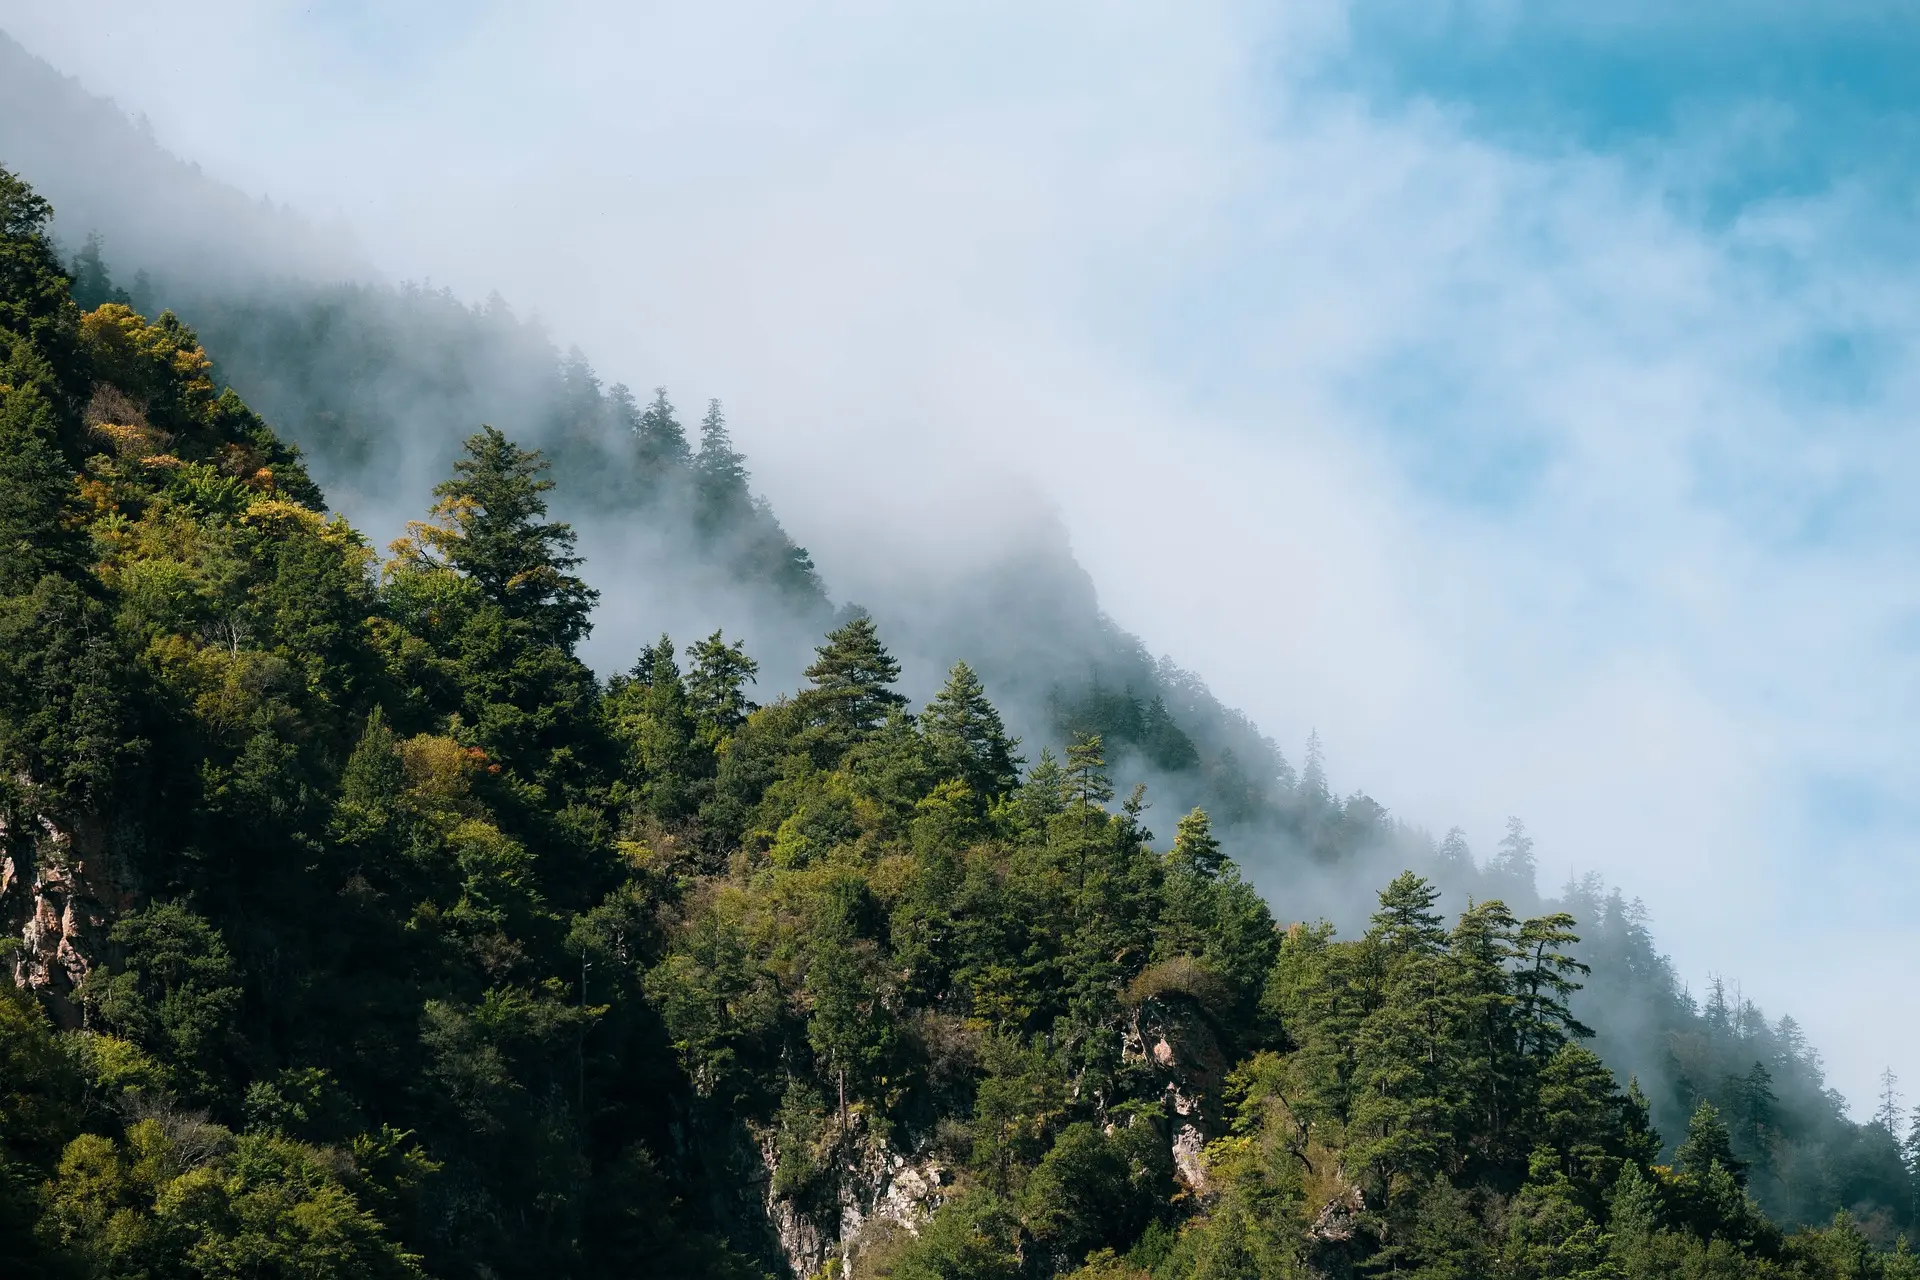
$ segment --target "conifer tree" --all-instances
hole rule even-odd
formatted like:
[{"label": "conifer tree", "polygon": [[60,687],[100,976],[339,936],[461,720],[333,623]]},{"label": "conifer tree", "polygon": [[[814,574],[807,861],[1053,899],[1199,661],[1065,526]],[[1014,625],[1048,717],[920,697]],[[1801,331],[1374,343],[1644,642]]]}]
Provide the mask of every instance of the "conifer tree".
[{"label": "conifer tree", "polygon": [[1218,840],[1212,833],[1211,820],[1204,810],[1196,807],[1177,822],[1174,842],[1169,854],[1170,864],[1208,880],[1217,879],[1226,865],[1226,858]]},{"label": "conifer tree", "polygon": [[973,670],[964,661],[955,663],[944,686],[923,712],[920,723],[940,777],[961,781],[984,803],[1006,794],[1018,783],[1020,758],[1015,752],[1017,743],[1006,735],[1003,722]]},{"label": "conifer tree", "polygon": [[1014,811],[1022,832],[1030,837],[1045,833],[1052,819],[1063,811],[1065,804],[1065,779],[1058,760],[1049,749],[1043,748],[1039,758],[1014,794]]},{"label": "conifer tree", "polygon": [[1066,793],[1074,804],[1085,814],[1111,800],[1114,794],[1111,780],[1107,774],[1103,740],[1100,734],[1076,734],[1068,744],[1064,773]]},{"label": "conifer tree", "polygon": [[905,706],[906,699],[891,688],[900,677],[900,666],[883,645],[871,617],[862,614],[830,632],[816,652],[816,660],[804,672],[814,687],[807,694],[824,723],[844,734],[861,735],[876,729],[890,709]]},{"label": "conifer tree", "polygon": [[58,389],[55,408],[63,412],[84,397],[90,377],[83,361],[77,359],[77,310],[69,293],[69,282],[46,230],[52,216],[51,206],[13,173],[0,166],[0,346],[13,347],[8,335],[22,339],[35,350]]},{"label": "conifer tree", "polygon": [[538,642],[569,650],[587,633],[598,593],[571,572],[582,562],[573,552],[576,536],[568,523],[542,521],[548,509],[543,495],[554,486],[542,454],[521,449],[496,428],[487,426],[465,442],[465,456],[455,462],[454,477],[436,486],[435,522],[413,525],[414,545],[442,556],[447,564],[472,580],[509,619],[526,624]]},{"label": "conifer tree", "polygon": [[[86,537],[75,516],[77,493],[73,472],[59,446],[60,431],[55,402],[59,390],[44,363],[22,342],[0,359],[0,596],[27,592],[45,574],[80,575],[87,561]],[[5,346],[5,335],[0,333],[0,348]]]},{"label": "conifer tree", "polygon": [[1332,803],[1320,737],[1315,729],[1310,731],[1305,749],[1303,770],[1300,779],[1299,794],[1309,805],[1322,806]]},{"label": "conifer tree", "polygon": [[686,681],[690,705],[706,736],[714,744],[733,734],[757,707],[746,695],[745,688],[754,681],[759,669],[757,662],[747,655],[744,641],[726,642],[722,630],[716,629],[712,634],[685,649],[691,664]]},{"label": "conifer tree", "polygon": [[1446,935],[1441,915],[1433,910],[1440,892],[1431,884],[1411,871],[1403,871],[1378,896],[1379,907],[1372,916],[1369,936],[1376,939],[1393,954],[1436,953],[1445,947]]},{"label": "conifer tree", "polygon": [[1744,1181],[1745,1165],[1734,1156],[1729,1132],[1717,1109],[1709,1102],[1702,1099],[1689,1121],[1686,1138],[1675,1151],[1676,1166],[1686,1172],[1704,1179],[1716,1165],[1738,1181]]},{"label": "conifer tree", "polygon": [[102,242],[98,232],[90,232],[71,266],[72,294],[77,305],[84,310],[91,310],[108,302],[129,303],[130,299],[125,291],[114,287],[102,255]]},{"label": "conifer tree", "polygon": [[643,483],[651,491],[656,490],[670,478],[684,473],[691,463],[692,455],[685,433],[678,421],[665,387],[656,387],[654,398],[638,416],[634,426],[636,463]]},{"label": "conifer tree", "polygon": [[1890,1066],[1884,1069],[1880,1077],[1881,1092],[1874,1119],[1890,1138],[1899,1139],[1899,1123],[1902,1113],[1898,1076]]},{"label": "conifer tree", "polygon": [[753,506],[744,458],[733,446],[720,401],[711,400],[701,424],[700,447],[692,462],[698,517],[704,531],[712,534],[728,527],[751,512]]},{"label": "conifer tree", "polygon": [[664,635],[641,653],[630,674],[612,679],[603,702],[611,735],[625,749],[628,783],[638,789],[646,809],[662,820],[673,821],[689,816],[697,805],[700,784],[712,774],[711,752],[700,742],[700,729],[675,658],[676,650],[670,636]]},{"label": "conifer tree", "polygon": [[1534,843],[1521,819],[1509,816],[1506,831],[1488,868],[1489,873],[1517,895],[1521,906],[1536,896],[1537,871],[1534,853]]},{"label": "conifer tree", "polygon": [[1549,1056],[1571,1037],[1589,1037],[1594,1033],[1571,1015],[1568,1000],[1582,985],[1570,975],[1589,973],[1589,967],[1565,949],[1578,942],[1571,915],[1556,913],[1548,916],[1526,919],[1518,930],[1514,948],[1517,967],[1513,977],[1521,1051],[1540,1059]]}]

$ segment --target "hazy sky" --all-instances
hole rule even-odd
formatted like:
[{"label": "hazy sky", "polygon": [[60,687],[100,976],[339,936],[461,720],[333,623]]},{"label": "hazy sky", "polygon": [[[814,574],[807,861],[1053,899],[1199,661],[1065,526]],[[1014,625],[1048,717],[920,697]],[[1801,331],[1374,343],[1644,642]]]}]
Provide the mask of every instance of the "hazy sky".
[{"label": "hazy sky", "polygon": [[762,488],[843,597],[919,558],[981,555],[1002,512],[1050,503],[1118,620],[1205,677],[1291,749],[1318,726],[1334,780],[1439,831],[1458,822],[1484,855],[1510,812],[1534,828],[1548,879],[1595,868],[1649,902],[1658,937],[1696,987],[1712,971],[1805,1024],[1860,1111],[1887,1062],[1920,1078],[1920,1032],[1907,992],[1920,958],[1914,848],[1920,704],[1920,440],[1915,434],[1920,16],[1897,4],[1390,2],[876,5],[93,2],[0,1],[0,28],[150,122],[162,143],[237,186],[349,224],[384,271],[533,309],[611,378],[724,400]]}]

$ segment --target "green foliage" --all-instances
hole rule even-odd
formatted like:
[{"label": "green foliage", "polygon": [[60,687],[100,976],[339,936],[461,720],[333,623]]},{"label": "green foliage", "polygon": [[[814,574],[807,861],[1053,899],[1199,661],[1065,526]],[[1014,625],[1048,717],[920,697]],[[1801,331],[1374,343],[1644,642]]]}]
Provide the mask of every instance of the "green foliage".
[{"label": "green foliage", "polygon": [[998,712],[988,700],[978,677],[964,661],[951,668],[947,681],[920,718],[935,771],[942,780],[961,782],[981,804],[990,804],[1009,793],[1019,780],[1018,769],[1022,761],[1016,753],[1017,743],[1008,737]]},{"label": "green foliage", "polygon": [[1705,1179],[1716,1165],[1738,1180],[1742,1178],[1745,1166],[1732,1153],[1730,1133],[1711,1102],[1701,1101],[1689,1122],[1686,1138],[1675,1151],[1676,1165],[1683,1172]]},{"label": "green foliage", "polygon": [[756,706],[745,694],[745,689],[757,676],[758,664],[746,654],[744,641],[726,642],[721,630],[717,629],[697,644],[688,646],[687,655],[692,664],[686,680],[689,703],[706,743],[716,748],[739,730]]},{"label": "green foliage", "polygon": [[806,694],[808,708],[844,742],[876,729],[890,710],[905,705],[905,699],[891,688],[900,677],[900,666],[882,644],[872,619],[863,614],[830,632],[805,674],[812,685]]},{"label": "green foliage", "polygon": [[46,1190],[41,1236],[73,1252],[87,1275],[108,1278],[177,1275],[216,1280],[321,1280],[334,1277],[375,1280],[421,1275],[418,1260],[388,1238],[378,1219],[359,1202],[337,1164],[325,1152],[277,1137],[232,1134],[199,1118],[166,1111],[131,1125],[123,1143],[90,1133],[71,1142]]},{"label": "green foliage", "polygon": [[943,1206],[912,1243],[884,1263],[878,1273],[890,1280],[1018,1280],[1022,1273],[1017,1246],[1017,1221],[1005,1202],[989,1194],[974,1193]]},{"label": "green foliage", "polygon": [[171,1066],[175,1084],[189,1095],[211,1100],[226,1087],[242,995],[230,954],[217,930],[180,903],[159,903],[127,917],[114,926],[110,938],[125,957],[119,966],[92,974],[85,990],[86,1001],[106,1029],[124,1037]]},{"label": "green foliage", "polygon": [[105,606],[76,583],[51,575],[41,578],[26,595],[0,600],[0,763],[13,778],[27,781],[48,808],[67,815],[107,803],[126,768],[138,762],[148,746],[138,735],[128,661]]},{"label": "green foliage", "polygon": [[482,596],[513,622],[526,624],[536,643],[570,649],[590,628],[589,614],[599,594],[569,572],[581,562],[571,551],[576,537],[568,524],[542,521],[548,507],[542,495],[554,487],[541,454],[519,448],[494,427],[487,426],[466,441],[466,456],[455,463],[455,476],[435,487],[437,523],[418,526],[420,555],[444,557],[444,563],[476,584]]}]

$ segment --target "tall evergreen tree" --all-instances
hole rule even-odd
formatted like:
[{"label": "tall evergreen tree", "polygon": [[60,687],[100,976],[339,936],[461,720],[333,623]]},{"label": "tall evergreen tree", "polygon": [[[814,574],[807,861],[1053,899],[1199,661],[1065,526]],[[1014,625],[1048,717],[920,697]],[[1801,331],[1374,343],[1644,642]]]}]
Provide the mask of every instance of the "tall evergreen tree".
[{"label": "tall evergreen tree", "polygon": [[1408,870],[1398,876],[1380,893],[1369,936],[1376,939],[1393,954],[1436,953],[1445,947],[1446,933],[1440,914],[1433,909],[1439,898],[1439,891],[1426,880]]},{"label": "tall evergreen tree", "polygon": [[78,517],[75,476],[60,447],[59,390],[44,361],[24,342],[7,343],[5,334],[0,332],[0,595],[24,593],[45,574],[81,575],[88,558],[87,538]]},{"label": "tall evergreen tree", "polygon": [[1085,814],[1111,800],[1114,794],[1111,779],[1107,773],[1103,739],[1099,734],[1078,734],[1068,743],[1064,773],[1064,786],[1067,796]]},{"label": "tall evergreen tree", "polygon": [[1304,754],[1304,765],[1300,780],[1300,794],[1310,804],[1325,804],[1331,802],[1331,798],[1320,737],[1315,729],[1310,731]]},{"label": "tall evergreen tree", "polygon": [[830,632],[805,673],[812,686],[807,695],[824,723],[847,734],[860,735],[876,729],[890,709],[905,706],[906,699],[891,688],[900,677],[901,667],[883,645],[871,617],[862,614]]},{"label": "tall evergreen tree", "polygon": [[984,803],[1007,794],[1018,783],[1021,760],[1015,751],[1017,743],[1008,737],[998,712],[986,696],[982,683],[965,661],[955,663],[944,686],[922,713],[920,725],[940,776],[962,782]]},{"label": "tall evergreen tree", "polygon": [[114,286],[102,255],[102,242],[98,232],[90,232],[71,266],[72,283],[71,290],[75,303],[84,310],[91,310],[109,302],[128,304],[131,300],[126,292]]},{"label": "tall evergreen tree", "polygon": [[1675,1151],[1675,1163],[1678,1168],[1703,1179],[1717,1166],[1738,1180],[1744,1180],[1745,1164],[1736,1158],[1732,1149],[1730,1132],[1711,1102],[1703,1100],[1697,1106],[1689,1122],[1686,1137]]},{"label": "tall evergreen tree", "polygon": [[455,476],[435,487],[434,522],[412,527],[418,546],[443,557],[446,563],[475,582],[488,600],[512,620],[526,624],[539,642],[569,650],[587,633],[598,593],[572,572],[582,561],[573,551],[576,535],[567,523],[543,521],[548,509],[543,495],[553,487],[542,454],[521,449],[496,428],[487,426],[464,443],[465,456],[454,463]]},{"label": "tall evergreen tree", "polygon": [[751,515],[753,507],[744,458],[734,447],[719,400],[711,400],[701,424],[700,447],[692,463],[698,516],[704,530],[711,534],[727,528]]},{"label": "tall evergreen tree", "polygon": [[1536,896],[1537,872],[1533,841],[1521,819],[1509,816],[1505,833],[1488,868],[1489,874],[1496,878],[1523,906]]},{"label": "tall evergreen tree", "polygon": [[77,354],[77,311],[69,291],[69,277],[64,272],[47,231],[52,215],[51,206],[13,173],[0,166],[0,344],[12,349],[18,339],[34,348],[58,391],[56,408],[64,414],[85,395],[91,374]]},{"label": "tall evergreen tree", "polygon": [[603,703],[611,734],[625,751],[627,783],[637,790],[645,808],[663,821],[677,821],[691,815],[712,769],[711,744],[702,742],[699,723],[676,660],[676,650],[671,638],[663,634],[657,642],[642,652],[629,675],[616,677],[610,682]]},{"label": "tall evergreen tree", "polygon": [[695,644],[687,646],[686,653],[692,664],[687,679],[689,702],[706,735],[716,743],[737,731],[757,705],[745,694],[746,686],[754,682],[759,669],[757,662],[747,655],[744,641],[726,642],[722,630],[716,629],[713,633]]},{"label": "tall evergreen tree", "polygon": [[643,483],[654,491],[672,478],[684,474],[691,463],[692,455],[684,430],[677,419],[674,408],[664,387],[656,387],[654,398],[638,416],[634,426],[636,460]]},{"label": "tall evergreen tree", "polygon": [[1227,859],[1219,841],[1213,834],[1210,818],[1204,810],[1196,807],[1178,821],[1169,860],[1173,865],[1207,880],[1219,878]]}]

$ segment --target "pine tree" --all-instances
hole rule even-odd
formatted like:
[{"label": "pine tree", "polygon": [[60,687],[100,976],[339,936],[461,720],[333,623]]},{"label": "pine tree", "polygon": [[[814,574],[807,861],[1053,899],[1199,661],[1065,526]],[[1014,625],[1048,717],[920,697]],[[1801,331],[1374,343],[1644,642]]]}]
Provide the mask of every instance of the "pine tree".
[{"label": "pine tree", "polygon": [[610,732],[625,750],[627,782],[638,790],[645,808],[663,821],[677,821],[690,815],[698,804],[701,783],[714,770],[710,749],[703,749],[699,725],[675,659],[676,649],[670,637],[663,634],[656,643],[642,652],[629,675],[611,680],[603,704]]},{"label": "pine tree", "polygon": [[1372,915],[1370,935],[1394,954],[1432,954],[1444,949],[1447,935],[1440,914],[1433,909],[1441,894],[1431,883],[1411,871],[1403,871],[1378,895],[1379,909]]},{"label": "pine tree", "polygon": [[1031,838],[1045,832],[1052,820],[1063,811],[1065,804],[1065,781],[1059,762],[1049,749],[1043,748],[1039,759],[1014,794],[1013,806],[1017,822],[1023,834]]},{"label": "pine tree", "polygon": [[98,232],[90,232],[71,266],[72,283],[71,288],[73,298],[81,309],[90,311],[108,302],[130,304],[130,295],[114,286],[102,256],[102,242]]},{"label": "pine tree", "polygon": [[465,456],[454,464],[455,476],[436,487],[435,522],[412,525],[412,541],[401,548],[403,555],[416,548],[440,554],[448,565],[471,579],[508,618],[527,625],[538,642],[569,650],[591,629],[590,615],[599,594],[571,572],[583,562],[573,551],[575,536],[570,524],[542,521],[548,506],[542,495],[553,487],[545,458],[537,451],[522,450],[495,428],[488,425],[465,442]]},{"label": "pine tree", "polygon": [[1534,843],[1520,818],[1508,817],[1506,831],[1488,868],[1489,874],[1518,895],[1523,905],[1537,896],[1537,868],[1533,851]]},{"label": "pine tree", "polygon": [[1728,1079],[1728,1092],[1740,1138],[1744,1146],[1764,1163],[1774,1122],[1774,1112],[1778,1099],[1772,1087],[1772,1075],[1762,1062],[1756,1060],[1748,1072]]},{"label": "pine tree", "polygon": [[1689,1120],[1686,1138],[1676,1150],[1675,1159],[1677,1168],[1704,1179],[1716,1164],[1738,1182],[1744,1182],[1745,1164],[1734,1157],[1729,1131],[1711,1102],[1702,1100]]},{"label": "pine tree", "polygon": [[697,518],[703,530],[710,535],[732,527],[753,511],[753,505],[744,458],[733,446],[720,403],[717,399],[711,401],[701,425],[701,444],[692,464],[697,507]]},{"label": "pine tree", "polygon": [[1611,1194],[1610,1230],[1613,1237],[1612,1249],[1615,1258],[1630,1269],[1630,1274],[1640,1275],[1655,1233],[1661,1229],[1661,1203],[1656,1186],[1634,1162],[1624,1164]]},{"label": "pine tree", "polygon": [[657,490],[671,478],[684,474],[693,459],[684,430],[676,417],[665,387],[656,387],[654,398],[638,416],[634,426],[636,463],[643,482],[651,492]]},{"label": "pine tree", "polygon": [[1111,780],[1105,771],[1106,763],[1102,737],[1097,734],[1076,734],[1068,744],[1064,772],[1066,795],[1084,812],[1090,812],[1111,800],[1114,794]]},{"label": "pine tree", "polygon": [[1513,975],[1521,1050],[1540,1058],[1548,1057],[1570,1037],[1591,1037],[1593,1031],[1571,1015],[1568,1000],[1583,985],[1570,975],[1590,973],[1589,967],[1565,950],[1580,940],[1573,931],[1574,919],[1564,912],[1525,920],[1518,931],[1515,948],[1518,965]]},{"label": "pine tree", "polygon": [[1168,856],[1172,865],[1207,880],[1217,879],[1225,868],[1227,860],[1219,842],[1212,832],[1210,818],[1204,810],[1196,807],[1178,821],[1173,845]]},{"label": "pine tree", "polygon": [[88,542],[77,518],[77,493],[73,471],[59,447],[60,428],[55,399],[59,393],[49,370],[31,349],[19,343],[0,365],[0,596],[24,593],[46,574],[82,575],[88,560]]},{"label": "pine tree", "polygon": [[1015,752],[1017,743],[1006,735],[1004,724],[975,673],[965,662],[956,662],[939,694],[929,703],[921,717],[921,726],[941,778],[962,781],[983,804],[1007,794],[1018,782],[1021,759]]},{"label": "pine tree", "polygon": [[863,614],[830,632],[816,652],[817,660],[804,671],[813,686],[806,696],[817,709],[822,722],[844,734],[859,735],[873,731],[891,708],[905,706],[906,699],[891,688],[900,676],[900,666],[882,644],[872,619]]},{"label": "pine tree", "polygon": [[726,642],[722,630],[716,629],[711,635],[685,649],[691,665],[686,681],[690,705],[709,742],[716,745],[739,729],[757,706],[745,694],[746,685],[755,682],[759,664],[747,655],[744,641]]},{"label": "pine tree", "polygon": [[1141,714],[1139,745],[1149,761],[1159,768],[1172,774],[1196,768],[1201,764],[1199,754],[1191,739],[1175,720],[1162,697],[1156,694],[1146,705]]},{"label": "pine tree", "polygon": [[70,294],[70,283],[46,230],[52,216],[51,206],[13,173],[0,166],[0,339],[12,333],[37,349],[48,376],[58,386],[57,409],[76,403],[83,397],[91,376],[77,353],[77,310]]},{"label": "pine tree", "polygon": [[395,819],[406,783],[398,739],[390,727],[384,709],[377,704],[369,715],[360,738],[341,773],[339,792],[334,804],[331,832],[335,839],[346,845],[369,846],[382,839]]},{"label": "pine tree", "polygon": [[1332,802],[1326,773],[1321,741],[1316,729],[1310,731],[1305,750],[1303,771],[1300,780],[1300,793],[1310,804],[1321,805]]},{"label": "pine tree", "polygon": [[1885,1131],[1888,1136],[1897,1142],[1900,1136],[1899,1125],[1902,1113],[1898,1076],[1890,1066],[1884,1069],[1880,1077],[1881,1093],[1873,1121]]},{"label": "pine tree", "polygon": [[1113,785],[1106,769],[1102,737],[1097,734],[1075,734],[1068,744],[1062,778],[1062,792],[1066,802],[1061,822],[1066,834],[1065,843],[1074,856],[1076,893],[1086,888],[1089,852],[1108,827],[1108,815],[1103,806],[1114,797]]}]

